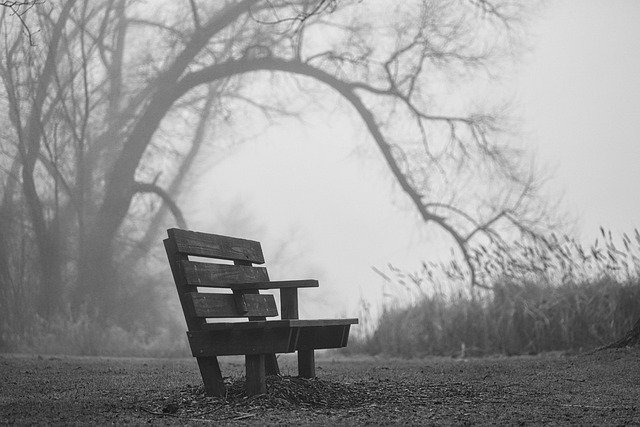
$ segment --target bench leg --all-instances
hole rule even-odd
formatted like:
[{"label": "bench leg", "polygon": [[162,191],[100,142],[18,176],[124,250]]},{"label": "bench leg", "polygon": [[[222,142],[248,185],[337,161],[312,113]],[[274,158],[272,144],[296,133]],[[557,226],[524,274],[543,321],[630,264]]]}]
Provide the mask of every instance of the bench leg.
[{"label": "bench leg", "polygon": [[259,354],[257,355],[245,355],[246,373],[246,387],[247,395],[249,396],[266,393],[265,362],[266,354]]},{"label": "bench leg", "polygon": [[198,364],[203,381],[206,395],[212,396],[225,397],[226,395],[226,390],[219,365],[216,357],[197,357]]},{"label": "bench leg", "polygon": [[272,353],[273,354],[266,354],[265,357],[265,361],[266,375],[275,375],[280,376],[280,372],[277,360],[276,355]]},{"label": "bench leg", "polygon": [[306,378],[316,378],[315,367],[315,361],[314,350],[312,349],[310,350],[298,350],[297,354],[298,360],[298,369],[299,377]]}]

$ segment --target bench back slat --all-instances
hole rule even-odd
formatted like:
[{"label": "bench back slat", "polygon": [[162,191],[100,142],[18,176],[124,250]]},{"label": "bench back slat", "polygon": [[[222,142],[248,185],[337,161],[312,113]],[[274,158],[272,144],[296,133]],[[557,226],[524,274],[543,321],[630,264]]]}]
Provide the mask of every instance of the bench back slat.
[{"label": "bench back slat", "polygon": [[244,301],[244,307],[240,308],[237,303],[236,298],[233,294],[219,294],[190,292],[185,296],[186,303],[191,307],[191,312],[195,317],[208,318],[229,318],[252,317],[270,317],[278,315],[277,307],[275,301],[274,296],[270,294],[245,294],[241,296]]},{"label": "bench back slat", "polygon": [[207,263],[183,260],[181,263],[186,281],[186,285],[202,287],[226,287],[229,285],[243,283],[255,283],[268,282],[269,278],[266,267],[256,267],[240,265],[230,265]]},{"label": "bench back slat", "polygon": [[[207,318],[247,318],[251,320],[261,320],[278,315],[274,296],[267,294],[261,295],[257,289],[233,289],[233,294],[196,293],[196,287],[224,287],[231,288],[235,285],[240,284],[270,282],[266,268],[258,266],[254,267],[252,263],[264,263],[261,246],[259,242],[225,236],[175,229],[168,229],[168,237],[165,241],[165,245],[189,330],[193,331],[203,329]],[[189,255],[228,260],[232,260],[235,265],[191,261]]]},{"label": "bench back slat", "polygon": [[179,253],[189,255],[214,258],[237,261],[245,261],[258,264],[264,264],[264,258],[261,246],[259,242],[250,240],[218,235],[178,229],[173,228],[168,230],[168,237],[174,241]]}]

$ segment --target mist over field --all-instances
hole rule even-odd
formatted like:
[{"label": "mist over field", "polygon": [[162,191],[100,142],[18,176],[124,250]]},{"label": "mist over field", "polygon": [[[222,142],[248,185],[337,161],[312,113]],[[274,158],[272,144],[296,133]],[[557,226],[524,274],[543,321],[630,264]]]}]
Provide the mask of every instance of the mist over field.
[{"label": "mist over field", "polygon": [[170,2],[49,0],[1,5],[0,174],[0,351],[92,355],[180,356],[188,354],[183,316],[162,241],[171,227],[261,241],[270,280],[319,279],[320,288],[300,290],[301,318],[358,317],[361,324],[353,329],[353,351],[401,356],[519,354],[603,346],[625,335],[638,319],[639,238],[637,227],[640,92],[639,5],[633,1],[572,3],[407,1],[260,0]]}]

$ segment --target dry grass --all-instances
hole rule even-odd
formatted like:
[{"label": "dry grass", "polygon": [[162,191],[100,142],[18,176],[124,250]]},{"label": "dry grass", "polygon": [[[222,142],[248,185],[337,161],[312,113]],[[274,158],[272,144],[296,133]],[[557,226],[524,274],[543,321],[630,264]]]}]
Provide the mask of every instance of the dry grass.
[{"label": "dry grass", "polygon": [[602,237],[586,249],[567,237],[515,242],[508,250],[482,247],[476,251],[474,261],[482,270],[481,278],[492,290],[443,291],[439,280],[464,283],[464,275],[457,264],[424,265],[420,272],[409,274],[393,268],[389,281],[406,290],[410,284],[414,292],[412,304],[404,304],[398,301],[385,305],[380,319],[370,333],[353,340],[350,351],[410,357],[428,355],[442,355],[533,354],[546,351],[579,351],[594,348],[614,341],[631,328],[640,314],[640,235],[636,230],[633,242],[625,233],[617,247],[610,233],[601,230]]},{"label": "dry grass", "polygon": [[547,286],[532,281],[519,284],[511,282],[496,283],[494,293],[483,297],[460,294],[450,297],[439,294],[425,297],[416,304],[406,307],[391,307],[384,311],[373,334],[352,343],[350,351],[362,351],[372,354],[383,354],[406,357],[430,355],[452,355],[456,356],[498,354],[533,354],[546,351],[591,349],[613,341],[630,329],[640,312],[640,281],[621,283],[604,279],[588,283]]},{"label": "dry grass", "polygon": [[[364,301],[360,329],[368,332],[352,338],[347,352],[391,355],[405,357],[436,355],[532,354],[547,351],[579,351],[604,345],[623,335],[640,315],[640,232],[635,231],[633,239],[624,233],[617,245],[610,233],[603,231],[600,239],[586,249],[567,237],[519,241],[508,248],[479,246],[473,254],[483,283],[493,287],[492,291],[468,289],[462,268],[454,261],[444,264],[424,263],[421,270],[411,274],[392,268],[388,279],[399,297],[385,306],[379,319],[373,320],[366,315],[371,312]],[[31,322],[16,322],[22,329],[9,322],[0,323],[0,351],[48,354],[171,357],[188,355],[181,315],[174,298],[151,291],[158,288],[156,280],[137,278],[146,299],[133,295],[122,302],[121,324],[96,324],[86,316],[62,317],[50,322],[37,321],[37,317],[30,315]],[[459,285],[455,293],[450,290],[450,283]],[[154,307],[150,311],[139,307]]]}]

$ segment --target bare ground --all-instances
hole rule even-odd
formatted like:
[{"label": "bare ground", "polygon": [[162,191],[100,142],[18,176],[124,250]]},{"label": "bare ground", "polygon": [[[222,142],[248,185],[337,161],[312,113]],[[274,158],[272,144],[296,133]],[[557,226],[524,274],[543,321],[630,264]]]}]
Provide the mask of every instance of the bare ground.
[{"label": "bare ground", "polygon": [[[225,400],[204,396],[195,359],[155,359],[99,358],[0,355],[0,423],[63,423],[96,424],[112,423],[195,424],[214,422],[218,424],[395,424],[472,424],[476,423],[533,424],[640,424],[640,350],[636,347],[575,356],[552,355],[510,358],[492,358],[461,360],[434,358],[407,361],[369,358],[331,359],[330,355],[319,361],[316,380],[304,380],[293,377],[268,378],[269,394],[250,398],[243,397],[242,360],[237,358],[225,361],[223,369],[230,386],[229,394]],[[291,359],[282,357],[283,374],[295,373]]]}]

